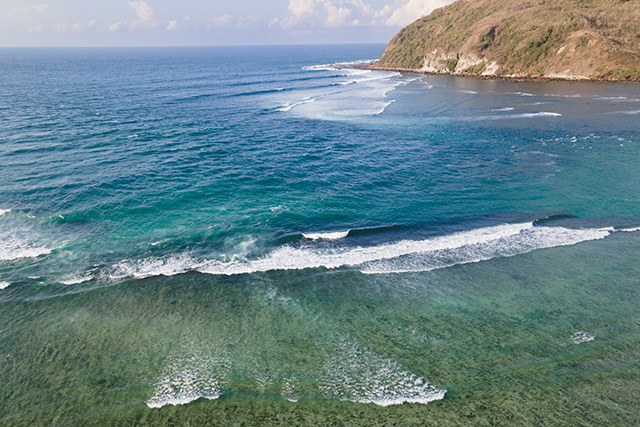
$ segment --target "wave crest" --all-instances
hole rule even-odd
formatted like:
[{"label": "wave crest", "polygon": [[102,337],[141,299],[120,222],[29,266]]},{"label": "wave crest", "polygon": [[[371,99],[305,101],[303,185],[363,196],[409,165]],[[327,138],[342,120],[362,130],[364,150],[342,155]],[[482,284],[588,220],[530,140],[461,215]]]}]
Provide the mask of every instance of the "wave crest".
[{"label": "wave crest", "polygon": [[141,278],[160,275],[171,276],[191,271],[217,275],[232,275],[281,270],[298,270],[318,268],[333,269],[343,267],[354,267],[366,274],[378,274],[425,271],[488,260],[498,257],[508,257],[530,252],[537,249],[568,246],[587,241],[603,239],[616,230],[612,228],[573,229],[561,227],[537,226],[531,222],[518,224],[506,224],[466,231],[420,240],[405,240],[366,247],[319,247],[312,245],[295,246],[285,245],[260,258],[254,259],[236,258],[228,261],[196,259],[188,255],[165,258],[152,258],[134,261],[125,261],[115,266],[110,276],[117,279],[128,277]]},{"label": "wave crest", "polygon": [[348,236],[350,232],[350,229],[345,231],[332,232],[320,233],[304,233],[302,234],[304,238],[312,240],[337,240],[342,239]]}]

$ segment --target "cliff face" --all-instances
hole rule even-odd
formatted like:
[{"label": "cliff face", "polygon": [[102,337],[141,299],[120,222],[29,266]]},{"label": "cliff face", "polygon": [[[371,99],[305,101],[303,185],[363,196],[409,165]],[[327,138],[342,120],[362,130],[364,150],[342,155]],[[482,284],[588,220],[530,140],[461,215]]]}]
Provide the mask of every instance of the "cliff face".
[{"label": "cliff face", "polygon": [[379,61],[374,64],[374,68],[401,69],[442,74],[491,76],[508,78],[593,79],[620,81],[640,81],[640,0],[459,0],[452,4],[437,10],[400,31],[389,44]]}]

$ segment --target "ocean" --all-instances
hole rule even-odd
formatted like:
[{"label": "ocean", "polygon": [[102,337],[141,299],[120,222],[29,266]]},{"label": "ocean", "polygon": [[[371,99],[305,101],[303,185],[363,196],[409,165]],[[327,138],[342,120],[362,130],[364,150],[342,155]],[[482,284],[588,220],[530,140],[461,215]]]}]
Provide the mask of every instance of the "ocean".
[{"label": "ocean", "polygon": [[360,69],[363,62],[380,57],[384,45],[181,48],[0,49],[0,425],[632,425],[640,416],[640,85],[563,82],[511,82]]}]

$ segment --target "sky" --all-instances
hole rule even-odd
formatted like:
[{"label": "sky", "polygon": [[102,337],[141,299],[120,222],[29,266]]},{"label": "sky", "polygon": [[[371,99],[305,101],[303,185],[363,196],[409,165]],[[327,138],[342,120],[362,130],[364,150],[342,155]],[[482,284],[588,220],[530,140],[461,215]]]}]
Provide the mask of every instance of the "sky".
[{"label": "sky", "polygon": [[358,43],[386,43],[402,27],[440,7],[454,0],[178,0],[0,0],[0,46],[169,46]]}]

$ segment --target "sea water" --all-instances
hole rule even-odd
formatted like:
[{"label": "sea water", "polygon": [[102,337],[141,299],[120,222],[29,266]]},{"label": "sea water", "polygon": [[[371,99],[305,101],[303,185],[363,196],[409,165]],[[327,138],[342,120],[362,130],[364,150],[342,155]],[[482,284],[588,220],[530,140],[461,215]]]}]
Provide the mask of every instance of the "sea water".
[{"label": "sea water", "polygon": [[0,53],[0,423],[5,425],[70,424],[348,424],[628,424],[639,418],[640,297],[640,86],[628,84],[506,82],[361,69],[363,64],[381,55],[384,45],[328,46],[98,49],[2,49]]}]

